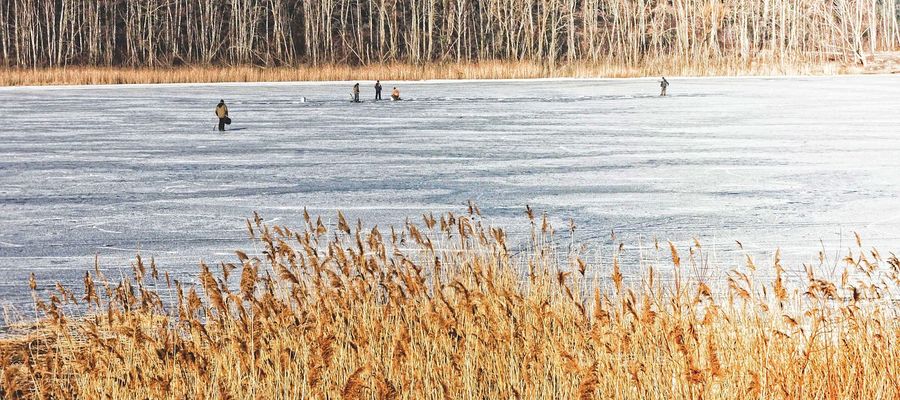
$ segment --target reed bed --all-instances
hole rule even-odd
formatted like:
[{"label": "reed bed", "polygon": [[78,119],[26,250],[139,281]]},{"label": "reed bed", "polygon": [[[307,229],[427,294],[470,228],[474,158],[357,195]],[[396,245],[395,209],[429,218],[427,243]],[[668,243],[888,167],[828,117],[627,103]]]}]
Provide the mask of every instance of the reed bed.
[{"label": "reed bed", "polygon": [[128,68],[114,67],[67,67],[30,69],[26,68],[0,68],[0,86],[131,84],[256,82],[329,81],[378,80],[403,81],[438,79],[501,79],[635,77],[658,75],[701,76],[714,75],[738,75],[831,74],[849,72],[847,68],[835,63],[813,64],[763,65],[752,63],[699,63],[691,65],[676,65],[660,64],[638,67],[593,63],[574,63],[552,67],[538,63],[497,61],[491,62],[414,65],[410,64],[378,64],[365,66],[333,65],[319,66],[277,67],[269,68],[248,66],[226,67]]},{"label": "reed bed", "polygon": [[58,288],[35,301],[44,315],[39,331],[5,340],[0,347],[0,394],[9,398],[209,398],[520,399],[674,399],[897,399],[900,392],[900,317],[896,304],[900,259],[865,247],[859,242],[837,266],[837,277],[828,279],[835,265],[805,265],[799,278],[789,280],[778,256],[761,266],[751,260],[720,273],[721,281],[704,279],[704,250],[700,243],[680,248],[673,244],[657,244],[650,250],[666,256],[658,262],[644,262],[639,274],[629,275],[619,267],[620,246],[599,266],[584,261],[579,246],[555,246],[556,234],[547,217],[527,212],[532,227],[530,245],[511,246],[503,229],[487,226],[474,205],[464,214],[429,215],[384,232],[349,222],[339,213],[335,228],[307,215],[300,229],[268,225],[257,216],[246,224],[256,250],[253,255],[237,251],[235,260],[212,267],[202,263],[196,285],[175,281],[138,256],[131,276],[113,284],[97,269],[85,273],[83,289]]}]

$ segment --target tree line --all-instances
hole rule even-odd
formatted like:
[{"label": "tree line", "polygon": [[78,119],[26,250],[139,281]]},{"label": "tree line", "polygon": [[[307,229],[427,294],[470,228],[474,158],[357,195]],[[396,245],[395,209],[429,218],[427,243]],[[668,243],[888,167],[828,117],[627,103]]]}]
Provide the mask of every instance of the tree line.
[{"label": "tree line", "polygon": [[489,60],[526,61],[552,65],[569,62],[600,62],[629,65],[695,62],[699,60],[746,62],[839,59],[853,59],[874,51],[900,49],[900,0],[0,0],[0,67],[107,66],[253,65],[270,66],[335,64],[358,65],[381,63],[470,62]]}]

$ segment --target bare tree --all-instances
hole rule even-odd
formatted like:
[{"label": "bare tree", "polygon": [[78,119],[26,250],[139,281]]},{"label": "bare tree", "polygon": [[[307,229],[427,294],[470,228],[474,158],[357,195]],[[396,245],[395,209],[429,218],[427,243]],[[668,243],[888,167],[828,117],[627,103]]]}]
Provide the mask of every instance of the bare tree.
[{"label": "bare tree", "polygon": [[0,65],[8,67],[85,66],[160,66],[225,64],[236,65],[366,64],[371,63],[475,62],[486,60],[529,61],[554,66],[559,63],[598,62],[630,66],[649,65],[684,65],[700,62],[748,63],[752,60],[777,62],[820,61],[837,57],[863,62],[867,53],[900,48],[900,17],[896,0],[612,0],[54,0],[3,0],[0,4]]}]

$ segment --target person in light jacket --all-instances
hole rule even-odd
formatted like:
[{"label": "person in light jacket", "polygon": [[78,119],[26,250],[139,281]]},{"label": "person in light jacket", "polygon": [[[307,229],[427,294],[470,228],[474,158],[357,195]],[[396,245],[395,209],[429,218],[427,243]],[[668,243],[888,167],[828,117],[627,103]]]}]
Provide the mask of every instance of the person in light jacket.
[{"label": "person in light jacket", "polygon": [[228,109],[224,101],[225,100],[221,100],[216,107],[215,112],[216,116],[219,118],[218,129],[220,131],[224,131],[225,129],[226,122],[229,117],[228,113]]},{"label": "person in light jacket", "polygon": [[397,101],[401,100],[400,96],[400,92],[398,88],[396,87],[394,87],[391,94],[392,100]]}]

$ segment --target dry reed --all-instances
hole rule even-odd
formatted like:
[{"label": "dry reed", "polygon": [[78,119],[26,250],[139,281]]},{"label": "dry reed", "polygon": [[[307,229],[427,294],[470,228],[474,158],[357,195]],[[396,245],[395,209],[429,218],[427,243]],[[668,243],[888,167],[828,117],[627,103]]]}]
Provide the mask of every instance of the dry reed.
[{"label": "dry reed", "polygon": [[[468,214],[425,215],[421,224],[410,223],[386,233],[349,224],[341,213],[335,230],[308,216],[300,230],[266,224],[257,216],[247,225],[260,250],[258,256],[238,251],[235,261],[211,268],[203,264],[198,286],[159,281],[139,258],[134,265],[135,276],[110,285],[98,270],[86,275],[84,295],[62,287],[36,302],[45,315],[41,332],[4,341],[0,348],[0,395],[16,398],[331,398],[384,399],[481,398],[762,399],[892,399],[900,397],[900,317],[896,303],[900,271],[899,259],[857,245],[841,263],[844,274],[832,283],[818,266],[807,266],[804,278],[785,282],[779,255],[767,269],[751,261],[724,274],[721,285],[695,278],[703,247],[656,246],[657,252],[668,253],[673,261],[647,267],[640,275],[623,276],[615,252],[611,268],[585,263],[578,253],[557,254],[550,222],[527,209],[533,228],[531,245],[519,252],[509,248],[502,228],[484,226],[477,207],[470,206]],[[79,302],[83,311],[69,316],[63,310]],[[177,294],[165,302],[162,293],[171,290]]]},{"label": "dry reed", "polygon": [[0,86],[77,85],[248,82],[339,81],[381,80],[392,81],[404,81],[438,79],[504,79],[630,77],[662,75],[695,76],[756,75],[816,75],[861,72],[838,63],[759,64],[755,63],[737,63],[670,65],[646,65],[639,67],[631,67],[598,63],[574,63],[551,67],[537,63],[523,62],[498,62],[414,65],[408,64],[380,64],[354,67],[344,65],[281,67],[268,68],[247,66],[237,67],[120,68],[114,67],[70,67],[27,69],[14,68],[0,69]]}]

